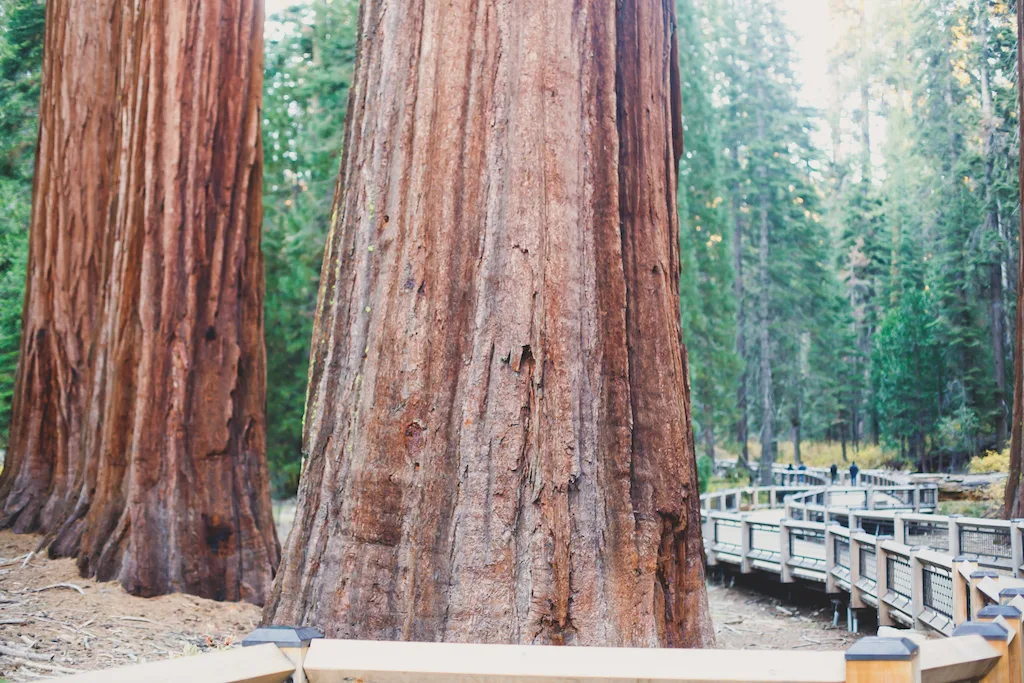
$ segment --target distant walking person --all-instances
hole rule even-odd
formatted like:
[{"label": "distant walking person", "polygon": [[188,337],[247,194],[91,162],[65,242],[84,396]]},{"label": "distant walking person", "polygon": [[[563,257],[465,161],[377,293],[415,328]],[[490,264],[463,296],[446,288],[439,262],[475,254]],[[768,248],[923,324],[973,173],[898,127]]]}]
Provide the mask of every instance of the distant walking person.
[{"label": "distant walking person", "polygon": [[851,481],[851,485],[856,486],[859,469],[856,463],[853,461],[849,469]]},{"label": "distant walking person", "polygon": [[831,484],[834,485],[837,483],[838,475],[838,469],[837,464],[833,463],[830,468],[830,472]]}]

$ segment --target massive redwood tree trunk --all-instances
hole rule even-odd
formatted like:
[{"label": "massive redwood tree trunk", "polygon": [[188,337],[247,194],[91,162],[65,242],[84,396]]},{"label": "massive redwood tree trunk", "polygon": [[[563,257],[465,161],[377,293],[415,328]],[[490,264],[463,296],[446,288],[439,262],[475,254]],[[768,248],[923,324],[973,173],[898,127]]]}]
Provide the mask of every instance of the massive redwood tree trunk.
[{"label": "massive redwood tree trunk", "polygon": [[79,569],[102,580],[117,579],[131,592],[146,596],[179,590],[211,598],[264,602],[280,555],[271,513],[265,450],[265,361],[263,341],[263,278],[260,246],[262,154],[260,136],[263,13],[261,0],[191,0],[186,3],[126,0],[120,45],[121,131],[112,175],[115,195],[109,214],[110,259],[96,344],[89,428],[85,436],[89,466],[77,505],[51,546],[57,554],[79,551]]},{"label": "massive redwood tree trunk", "polygon": [[[1016,314],[1016,331],[1014,353],[1014,395],[1010,453],[1010,470],[1005,492],[1005,512],[1008,518],[1018,518],[1024,516],[1024,440],[1024,212],[1019,221],[1018,292],[1018,302]],[[1024,45],[1024,3],[1018,2],[1017,10],[1018,28],[1018,83],[1024,83],[1024,55],[1021,50]],[[1019,180],[1022,195],[1024,199],[1024,153],[1020,158]],[[1019,109],[1024,113],[1024,87],[1018,86]],[[1024,119],[1020,120],[1020,131],[1024,137]]]},{"label": "massive redwood tree trunk", "polygon": [[674,10],[672,0],[541,0],[507,3],[414,1],[399,3],[364,2],[339,191],[327,246],[314,338],[304,440],[306,456],[297,517],[265,617],[269,622],[317,625],[333,636],[391,639],[699,647],[714,641],[706,600],[686,361],[678,310],[679,243],[675,193],[677,162],[682,149]]},{"label": "massive redwood tree trunk", "polygon": [[106,241],[106,209],[111,191],[107,170],[115,151],[117,99],[116,73],[118,28],[114,0],[51,0],[47,5],[41,101],[23,327],[9,447],[0,481],[0,525],[22,532],[55,530],[77,490],[75,486],[84,468],[82,437],[87,412],[91,338],[98,312]]}]

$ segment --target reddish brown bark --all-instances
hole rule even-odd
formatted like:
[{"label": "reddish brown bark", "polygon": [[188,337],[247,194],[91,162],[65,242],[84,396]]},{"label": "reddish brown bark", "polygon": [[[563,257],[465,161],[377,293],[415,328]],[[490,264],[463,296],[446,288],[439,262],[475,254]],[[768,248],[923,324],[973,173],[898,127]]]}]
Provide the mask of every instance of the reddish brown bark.
[{"label": "reddish brown bark", "polygon": [[90,465],[78,504],[53,543],[56,554],[78,550],[81,573],[104,580],[117,579],[131,592],[146,596],[181,590],[210,598],[264,602],[279,556],[271,512],[265,450],[265,361],[263,341],[263,278],[260,246],[262,157],[259,108],[262,80],[262,3],[258,0],[191,0],[187,3],[166,3],[159,0],[126,0],[120,47],[122,125],[113,172],[116,193],[109,214],[110,264],[95,352],[90,428],[84,436]]},{"label": "reddish brown bark", "polygon": [[[1005,491],[1005,512],[1008,518],[1018,518],[1024,516],[1024,478],[1022,478],[1022,463],[1024,463],[1024,213],[1021,213],[1019,226],[1018,284],[1014,357],[1014,395],[1010,453],[1010,470]],[[1018,28],[1018,77],[1024,79],[1024,54],[1021,49],[1024,44],[1024,3],[1018,2],[1017,10]],[[1020,158],[1019,178],[1022,197],[1024,197],[1024,153]],[[1024,111],[1024,88],[1018,87],[1019,110]],[[1022,135],[1024,135],[1024,117],[1019,124]]]},{"label": "reddish brown bark", "polygon": [[328,241],[314,336],[297,520],[264,619],[319,626],[332,636],[386,639],[700,647],[713,641],[705,591],[687,373],[679,321],[676,168],[682,144],[673,3],[636,0],[540,1],[505,3],[415,1],[403,3],[362,3],[360,48],[348,114],[341,182]]},{"label": "reddish brown bark", "polygon": [[106,209],[111,185],[105,170],[113,158],[116,135],[116,47],[118,24],[112,11],[116,0],[96,0],[87,3],[64,0],[51,0],[47,5],[41,101],[28,266],[19,367],[15,390],[9,448],[0,481],[0,525],[21,532],[52,532],[60,523],[84,466],[82,435],[87,411],[90,344],[101,297]]}]

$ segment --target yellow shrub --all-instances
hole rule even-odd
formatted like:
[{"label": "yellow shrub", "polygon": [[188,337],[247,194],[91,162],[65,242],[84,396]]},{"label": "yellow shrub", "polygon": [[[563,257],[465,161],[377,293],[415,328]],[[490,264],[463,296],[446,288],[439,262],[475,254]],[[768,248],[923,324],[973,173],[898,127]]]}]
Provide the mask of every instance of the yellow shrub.
[{"label": "yellow shrub", "polygon": [[[803,463],[810,467],[828,467],[835,463],[842,469],[855,461],[860,469],[874,469],[883,467],[897,454],[884,451],[880,446],[870,445],[862,445],[858,450],[854,450],[851,445],[847,443],[847,459],[844,463],[842,456],[842,445],[838,442],[801,442],[801,458]],[[779,441],[778,446],[778,462],[785,464],[794,462],[792,441]],[[750,442],[747,447],[752,460],[759,459],[761,450],[759,442]]]},{"label": "yellow shrub", "polygon": [[968,465],[968,469],[970,473],[977,474],[1003,472],[1008,472],[1010,459],[1009,448],[999,452],[989,450],[984,455],[973,458]]}]

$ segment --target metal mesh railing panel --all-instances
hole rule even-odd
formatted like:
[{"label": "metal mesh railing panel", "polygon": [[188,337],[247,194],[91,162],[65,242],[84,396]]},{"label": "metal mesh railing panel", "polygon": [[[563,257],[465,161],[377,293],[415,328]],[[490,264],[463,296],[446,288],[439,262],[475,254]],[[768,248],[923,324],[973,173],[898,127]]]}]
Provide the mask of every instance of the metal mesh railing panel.
[{"label": "metal mesh railing panel", "polygon": [[875,581],[877,577],[877,565],[876,550],[874,546],[866,545],[861,545],[859,553],[860,557],[860,574]]},{"label": "metal mesh railing panel", "polygon": [[946,570],[936,567],[926,565],[922,567],[923,577],[923,603],[925,607],[945,616],[949,619],[953,620],[953,586],[951,574]]},{"label": "metal mesh railing panel", "polygon": [[865,518],[858,517],[858,524],[869,534],[875,536],[893,536],[895,527],[893,520]]},{"label": "metal mesh railing panel", "polygon": [[886,583],[888,589],[909,600],[912,599],[912,575],[910,563],[901,558],[891,556],[886,558]]},{"label": "metal mesh railing panel", "polygon": [[720,520],[715,520],[714,535],[715,542],[730,545],[741,546],[742,542],[742,536],[739,522],[728,520]]},{"label": "metal mesh railing panel", "polygon": [[851,569],[850,546],[849,539],[839,536],[833,536],[834,546],[835,563],[846,569]]},{"label": "metal mesh railing panel", "polygon": [[1012,559],[1011,541],[1009,529],[974,526],[961,524],[959,532],[961,548],[961,553]]},{"label": "metal mesh railing panel", "polygon": [[790,555],[793,557],[799,557],[820,560],[825,560],[824,531],[804,529],[792,529],[790,532]]},{"label": "metal mesh railing panel", "polygon": [[914,546],[923,546],[944,551],[949,549],[949,539],[948,524],[940,522],[909,520],[905,522],[905,536],[902,542],[907,545]]},{"label": "metal mesh railing panel", "polygon": [[768,551],[774,554],[781,552],[780,546],[779,527],[775,525],[751,523],[750,528],[750,545],[751,549]]}]

